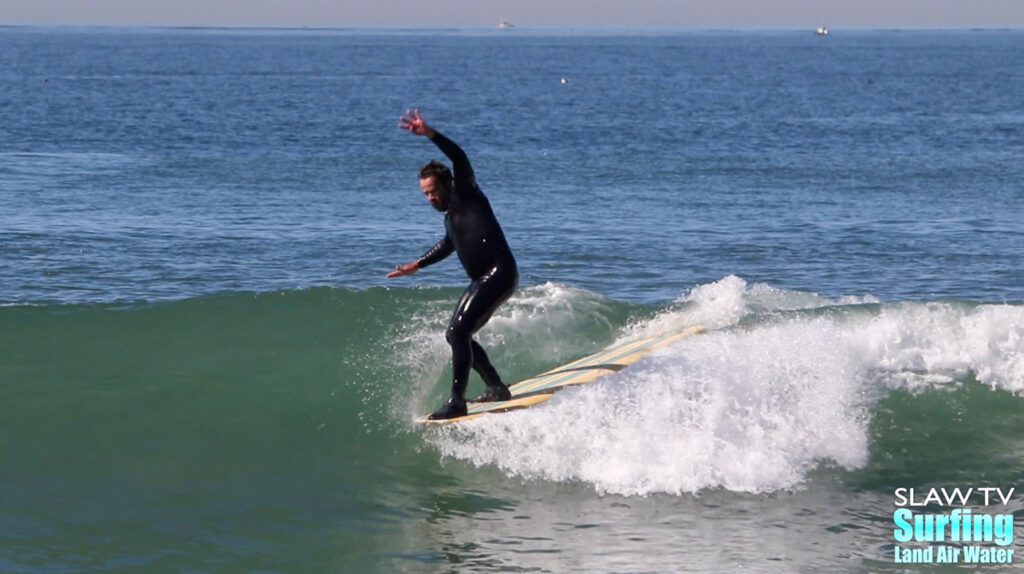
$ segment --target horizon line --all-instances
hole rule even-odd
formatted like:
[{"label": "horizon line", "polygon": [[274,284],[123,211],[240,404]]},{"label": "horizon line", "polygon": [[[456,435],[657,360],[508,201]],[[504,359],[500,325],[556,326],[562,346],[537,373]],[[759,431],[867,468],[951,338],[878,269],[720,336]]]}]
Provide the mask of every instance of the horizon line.
[{"label": "horizon line", "polygon": [[[0,28],[73,28],[146,29],[241,29],[330,31],[335,30],[421,30],[425,31],[448,30],[491,30],[502,33],[513,34],[519,31],[570,30],[629,30],[676,31],[815,31],[818,26],[796,25],[737,25],[733,26],[715,25],[671,25],[649,24],[564,24],[518,25],[503,28],[496,25],[472,24],[322,24],[226,24],[216,23],[194,24],[154,23],[47,22],[14,22],[0,24]],[[824,25],[828,30],[875,31],[1013,31],[1024,30],[1024,26],[952,25],[948,26],[862,25],[840,26]]]}]

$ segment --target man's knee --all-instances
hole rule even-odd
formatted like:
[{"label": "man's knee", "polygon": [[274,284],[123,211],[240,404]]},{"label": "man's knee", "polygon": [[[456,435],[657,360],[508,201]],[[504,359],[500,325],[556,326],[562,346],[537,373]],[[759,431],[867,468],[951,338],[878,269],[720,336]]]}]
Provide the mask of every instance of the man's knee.
[{"label": "man's knee", "polygon": [[461,321],[457,323],[453,322],[446,330],[445,337],[449,345],[461,344],[470,341],[472,334],[471,330],[465,327]]}]

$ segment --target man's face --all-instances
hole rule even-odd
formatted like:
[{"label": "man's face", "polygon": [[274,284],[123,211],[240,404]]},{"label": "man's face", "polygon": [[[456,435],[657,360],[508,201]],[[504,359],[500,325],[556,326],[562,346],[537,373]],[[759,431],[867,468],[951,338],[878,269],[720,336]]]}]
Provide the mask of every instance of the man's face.
[{"label": "man's face", "polygon": [[447,189],[438,181],[437,177],[433,175],[419,180],[421,188],[424,194],[433,207],[439,211],[446,212],[448,205]]}]

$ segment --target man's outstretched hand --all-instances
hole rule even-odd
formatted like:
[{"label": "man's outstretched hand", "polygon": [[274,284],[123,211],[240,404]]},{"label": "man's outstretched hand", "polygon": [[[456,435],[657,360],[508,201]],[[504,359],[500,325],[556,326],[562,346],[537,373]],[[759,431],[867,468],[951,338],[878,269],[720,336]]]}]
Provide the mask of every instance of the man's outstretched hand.
[{"label": "man's outstretched hand", "polygon": [[388,278],[400,277],[415,274],[419,270],[419,266],[418,262],[412,262],[410,263],[396,266],[395,270],[394,270],[387,275]]}]

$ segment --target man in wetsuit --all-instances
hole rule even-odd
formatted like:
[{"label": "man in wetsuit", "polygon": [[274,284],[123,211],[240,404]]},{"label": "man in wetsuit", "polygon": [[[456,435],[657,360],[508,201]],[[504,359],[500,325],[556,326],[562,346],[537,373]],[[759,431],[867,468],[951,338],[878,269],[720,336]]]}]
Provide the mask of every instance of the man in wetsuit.
[{"label": "man in wetsuit", "polygon": [[488,201],[478,186],[469,159],[459,146],[426,124],[418,110],[411,110],[401,118],[400,128],[428,138],[452,161],[454,174],[441,162],[432,161],[420,168],[420,186],[427,199],[436,209],[445,213],[445,236],[419,259],[397,267],[387,277],[410,275],[422,268],[440,261],[455,252],[472,282],[459,300],[446,332],[446,338],[452,349],[453,378],[451,396],[443,407],[428,417],[433,420],[451,418],[467,414],[465,395],[470,369],[476,370],[487,385],[486,391],[473,401],[486,402],[511,399],[510,392],[492,365],[483,349],[473,338],[473,334],[483,327],[498,307],[511,296],[518,282],[518,272],[516,262]]}]

